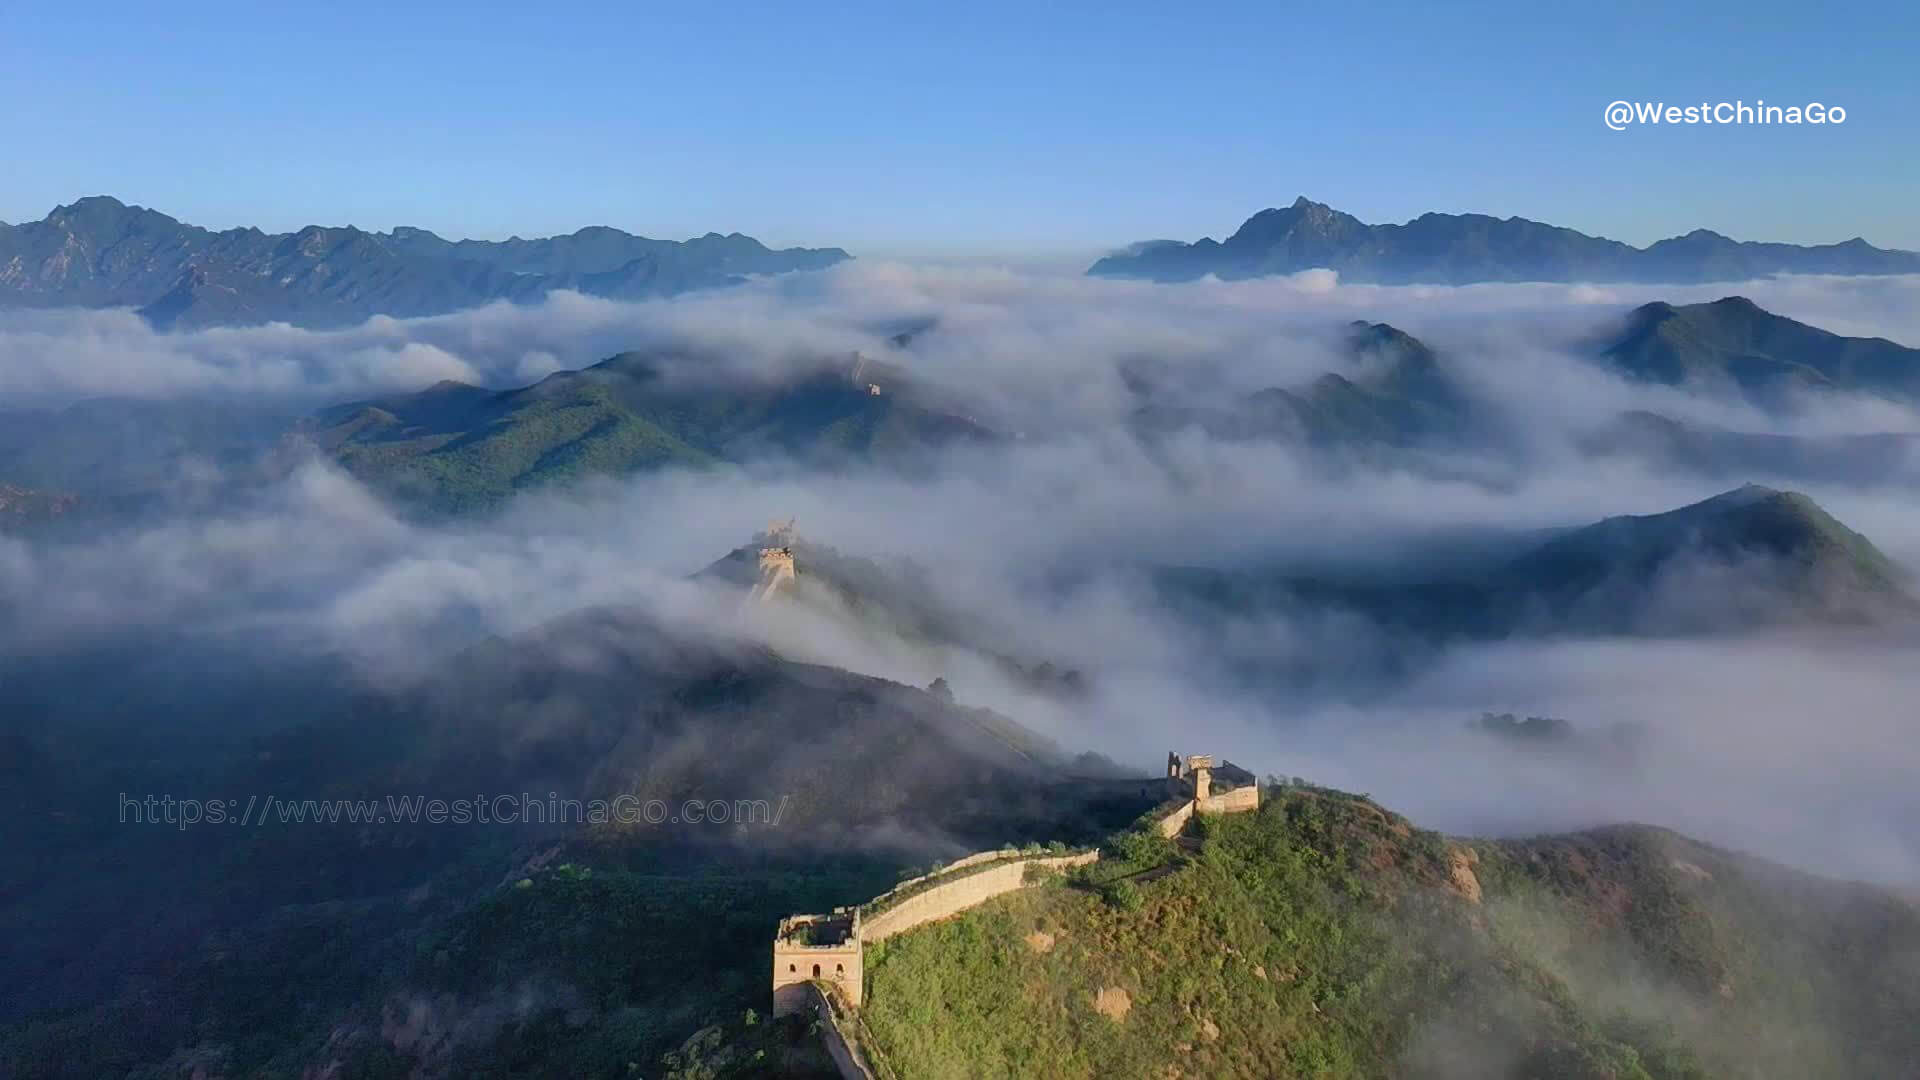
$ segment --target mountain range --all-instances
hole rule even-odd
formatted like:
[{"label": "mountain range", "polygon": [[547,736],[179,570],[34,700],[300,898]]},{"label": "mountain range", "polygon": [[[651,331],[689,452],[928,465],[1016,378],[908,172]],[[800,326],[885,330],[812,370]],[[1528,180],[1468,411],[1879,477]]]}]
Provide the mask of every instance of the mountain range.
[{"label": "mountain range", "polygon": [[[38,507],[70,505],[77,514],[133,505],[199,462],[245,467],[291,434],[313,444],[379,490],[415,504],[447,510],[486,507],[521,490],[659,467],[780,458],[823,464],[882,461],[911,467],[942,446],[1009,443],[1011,422],[983,412],[914,372],[911,334],[871,357],[823,356],[762,375],[729,374],[723,357],[629,352],[517,388],[495,389],[453,382],[307,412],[284,404],[241,408],[224,399],[89,398],[56,409],[0,409],[0,482],[20,490],[0,527],[47,520]],[[1179,378],[1146,368],[1121,372],[1129,397],[1124,424],[1146,446],[1192,430],[1224,442],[1267,441],[1406,465],[1422,447],[1497,450],[1516,419],[1483,398],[1450,357],[1392,325],[1360,321],[1341,331],[1333,369],[1300,384],[1278,384],[1226,397],[1184,391]],[[1789,412],[1815,395],[1838,392],[1920,401],[1920,351],[1885,340],[1845,337],[1766,311],[1743,297],[1706,303],[1645,305],[1593,335],[1586,359],[1619,376],[1710,393],[1742,395],[1769,410]],[[1822,436],[1730,430],[1640,410],[1577,438],[1586,453],[1629,456],[1734,482],[1759,474],[1802,482],[1898,475],[1914,466],[1917,437],[1898,432]]]},{"label": "mountain range", "polygon": [[1643,248],[1513,216],[1504,220],[1487,215],[1427,213],[1404,224],[1372,224],[1302,196],[1287,208],[1268,208],[1252,216],[1224,242],[1207,237],[1191,243],[1169,240],[1146,241],[1102,258],[1087,271],[1090,275],[1174,282],[1203,278],[1242,279],[1320,269],[1337,270],[1343,280],[1356,282],[1458,284],[1507,281],[1691,283],[1740,280],[1780,273],[1875,275],[1920,272],[1920,253],[1879,249],[1859,238],[1831,245],[1808,246],[1737,241],[1702,228]]},{"label": "mountain range", "polygon": [[214,232],[110,197],[94,195],[54,209],[42,220],[0,227],[0,307],[132,307],[159,329],[282,322],[318,328],[356,324],[375,314],[402,317],[442,314],[499,300],[534,301],[556,288],[631,300],[737,283],[752,275],[822,268],[850,258],[840,248],[772,250],[747,235],[711,233],[681,242],[646,238],[601,225],[550,238],[448,241],[426,230],[402,226],[384,234],[350,227],[308,226],[292,233],[273,234],[249,227]]},{"label": "mountain range", "polygon": [[[440,314],[500,300],[531,302],[558,288],[628,300],[738,283],[750,275],[823,268],[851,257],[839,248],[772,249],[745,235],[711,233],[684,241],[651,239],[601,225],[560,236],[499,241],[448,240],[426,230],[403,225],[385,233],[316,225],[277,235],[246,226],[214,232],[108,196],[91,196],[55,208],[42,220],[0,226],[0,307],[129,307],[160,329],[282,322],[318,328],[352,325],[376,314],[404,317]],[[1286,208],[1261,210],[1225,241],[1148,241],[1098,260],[1088,274],[1167,281],[1249,278],[1325,267],[1355,282],[1459,284],[1494,281],[1617,281],[1682,283],[1740,280],[1777,273],[1888,274],[1920,272],[1920,253],[1875,248],[1860,238],[1819,246],[1742,242],[1702,229],[1641,248],[1526,219],[1430,213],[1403,224],[1372,225],[1303,196]]]},{"label": "mountain range", "polygon": [[[1450,358],[1393,325],[1359,321],[1348,326],[1336,368],[1302,385],[1274,385],[1224,400],[1180,400],[1146,378],[1130,383],[1139,402],[1128,419],[1134,433],[1149,443],[1192,428],[1221,441],[1266,441],[1365,455],[1424,447],[1486,446],[1498,442],[1513,420],[1479,399]],[[1882,338],[1845,337],[1768,311],[1744,297],[1684,305],[1656,302],[1635,309],[1616,325],[1602,327],[1588,344],[1587,361],[1630,380],[1744,399],[1786,418],[1824,394],[1858,394],[1909,404],[1920,400],[1920,351]],[[1589,453],[1638,456],[1661,465],[1726,478],[1759,473],[1805,481],[1893,476],[1913,466],[1920,436],[1897,431],[1826,435],[1742,432],[1635,409],[1577,441]]]}]

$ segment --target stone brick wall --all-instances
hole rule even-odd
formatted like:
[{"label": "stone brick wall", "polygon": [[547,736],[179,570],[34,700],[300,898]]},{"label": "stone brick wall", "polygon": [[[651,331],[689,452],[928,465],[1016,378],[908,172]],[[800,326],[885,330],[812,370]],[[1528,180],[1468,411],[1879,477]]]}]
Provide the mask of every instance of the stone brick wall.
[{"label": "stone brick wall", "polygon": [[1172,838],[1181,832],[1195,813],[1206,815],[1239,813],[1259,809],[1259,788],[1254,784],[1209,795],[1202,799],[1189,799],[1178,807],[1160,818],[1156,824],[1157,831],[1164,837]]},{"label": "stone brick wall", "polygon": [[1225,814],[1249,811],[1257,809],[1259,804],[1259,788],[1254,785],[1248,785],[1212,795],[1197,805],[1198,812],[1205,814]]},{"label": "stone brick wall", "polygon": [[930,873],[902,881],[891,889],[868,901],[869,905],[884,900],[888,897],[903,890],[916,887],[932,878],[936,878],[966,867],[1000,859],[1017,857],[1021,853],[1019,848],[1006,848],[978,852],[956,860]]},{"label": "stone brick wall", "polygon": [[1097,851],[1084,854],[1022,859],[961,876],[951,882],[934,886],[901,901],[884,911],[862,921],[860,928],[861,942],[876,942],[926,923],[957,914],[996,896],[1022,888],[1026,884],[1025,873],[1030,865],[1064,870],[1090,863],[1098,858]]},{"label": "stone brick wall", "polygon": [[1194,812],[1195,803],[1189,800],[1175,810],[1160,819],[1156,826],[1161,836],[1170,838],[1176,835],[1184,828]]}]

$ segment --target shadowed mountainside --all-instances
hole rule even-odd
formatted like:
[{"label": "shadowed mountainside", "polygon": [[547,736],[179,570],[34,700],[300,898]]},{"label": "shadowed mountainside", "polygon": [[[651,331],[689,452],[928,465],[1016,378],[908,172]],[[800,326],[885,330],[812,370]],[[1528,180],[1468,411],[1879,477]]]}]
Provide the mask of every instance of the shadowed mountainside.
[{"label": "shadowed mountainside", "polygon": [[[758,998],[766,929],[780,914],[882,889],[898,866],[1008,842],[1099,837],[1152,802],[1132,788],[1070,781],[1112,766],[1073,757],[1006,717],[883,680],[786,660],[761,647],[631,610],[591,610],[448,656],[413,686],[367,686],[337,671],[254,672],[236,655],[223,676],[216,655],[173,654],[150,662],[182,683],[171,696],[138,664],[49,663],[3,687],[8,713],[25,721],[0,743],[5,798],[18,823],[0,871],[0,922],[33,932],[7,941],[13,992],[0,997],[0,1055],[30,1076],[126,1075],[187,1048],[228,1064],[227,1075],[275,1074],[348,1058],[384,1077],[383,1064],[423,1056],[461,1076],[463,1056],[494,1054],[494,1038],[533,1047],[558,1037],[603,1068],[635,1052],[649,1062],[694,1024]],[[392,798],[469,800],[554,793],[565,800],[661,800],[675,816],[644,820],[435,824],[394,819]],[[240,830],[237,816],[196,826],[114,823],[111,809],[128,794],[277,796],[280,815]],[[287,820],[285,808],[307,799],[366,800],[372,811],[362,818]],[[764,804],[752,820],[683,821],[684,804]],[[663,974],[718,955],[733,965],[698,988]],[[403,1036],[414,994],[432,1000],[424,1039]],[[128,922],[105,909],[130,892],[147,897],[149,916]],[[603,868],[600,876],[552,872],[581,858]],[[114,705],[133,696],[149,704],[136,718]],[[74,700],[79,677],[95,709]],[[227,711],[219,689],[238,680]]]}]

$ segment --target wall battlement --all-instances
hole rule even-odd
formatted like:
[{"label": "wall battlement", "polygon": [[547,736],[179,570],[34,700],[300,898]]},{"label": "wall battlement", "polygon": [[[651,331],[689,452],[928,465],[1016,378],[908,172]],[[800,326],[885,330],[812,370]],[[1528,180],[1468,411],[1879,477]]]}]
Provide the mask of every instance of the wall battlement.
[{"label": "wall battlement", "polygon": [[[1031,855],[1012,848],[974,853],[929,874],[905,881],[864,904],[819,915],[796,915],[780,920],[772,948],[774,1017],[815,1011],[829,1021],[830,1032],[822,1032],[837,1067],[845,1080],[874,1080],[875,1074],[892,1075],[874,1046],[862,1047],[858,1032],[864,1028],[857,1011],[864,999],[864,946],[962,912],[998,896],[1026,887],[1030,868],[1063,871],[1098,861],[1099,850],[1060,855]],[[1164,783],[1178,804],[1155,824],[1162,836],[1175,837],[1196,815],[1228,814],[1258,810],[1260,790],[1253,774],[1223,759],[1217,768],[1208,754],[1182,759],[1170,752],[1166,777],[1139,781],[1145,789]],[[850,1012],[844,1016],[836,1006],[835,995]]]},{"label": "wall battlement", "polygon": [[795,915],[781,920],[772,948],[774,1016],[804,1011],[808,1007],[807,986],[822,982],[835,985],[850,1008],[858,1009],[863,999],[863,947],[931,921],[952,916],[995,897],[1026,886],[1028,867],[1064,870],[1096,861],[1099,851],[1054,856],[1024,855],[1016,849],[978,853],[932,874],[906,882],[862,906],[880,903],[909,892],[865,919],[859,907],[839,908],[826,915]]},{"label": "wall battlement", "polygon": [[862,997],[863,975],[859,909],[837,908],[833,913],[793,915],[781,920],[773,946],[773,992],[775,1017],[806,1008],[806,988],[817,980],[836,984],[851,1006],[858,1008]]},{"label": "wall battlement", "polygon": [[901,900],[862,923],[859,935],[862,944],[874,943],[924,924],[952,916],[995,897],[1024,887],[1027,883],[1027,871],[1031,866],[1063,871],[1093,862],[1099,857],[1097,851],[1070,855],[1017,858],[958,875],[952,881],[934,885]]},{"label": "wall battlement", "polygon": [[1168,788],[1171,796],[1179,804],[1158,818],[1157,829],[1161,835],[1170,838],[1181,832],[1195,814],[1207,815],[1236,813],[1257,810],[1259,805],[1259,787],[1252,773],[1224,759],[1216,768],[1211,755],[1191,755],[1183,759],[1171,751],[1168,755]]},{"label": "wall battlement", "polygon": [[[973,853],[931,873],[904,882],[857,907],[843,907],[824,915],[794,915],[780,921],[773,945],[774,1015],[784,1015],[804,1008],[804,986],[815,979],[837,984],[849,1006],[857,1009],[863,1000],[863,946],[960,912],[1025,885],[1027,868],[1068,869],[1098,860],[1098,850],[1064,855],[1029,855],[1012,848]],[[1259,790],[1253,774],[1225,760],[1216,768],[1210,755],[1194,755],[1183,759],[1170,752],[1166,778],[1139,781],[1144,788],[1164,782],[1179,805],[1160,819],[1157,828],[1166,836],[1176,835],[1196,813],[1205,815],[1245,812],[1259,808]]]}]

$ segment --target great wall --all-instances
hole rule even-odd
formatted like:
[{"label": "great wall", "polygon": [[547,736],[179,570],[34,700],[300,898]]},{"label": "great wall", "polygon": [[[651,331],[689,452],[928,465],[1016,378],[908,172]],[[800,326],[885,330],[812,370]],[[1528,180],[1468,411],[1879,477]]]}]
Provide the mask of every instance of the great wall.
[{"label": "great wall", "polygon": [[790,518],[784,521],[773,521],[765,532],[767,546],[762,547],[759,552],[759,578],[750,593],[750,599],[757,602],[769,602],[782,590],[791,587],[796,577],[793,544],[794,521]]},{"label": "great wall", "polygon": [[[897,1080],[859,1018],[865,995],[865,946],[960,913],[1054,875],[1097,862],[1100,850],[1052,851],[1008,848],[975,853],[909,880],[861,904],[821,914],[795,914],[780,921],[772,945],[773,1016],[815,1015],[825,1047],[844,1080]],[[1144,796],[1163,783],[1167,799],[1152,826],[1163,838],[1178,838],[1195,816],[1257,811],[1260,794],[1256,776],[1224,759],[1217,767],[1210,756],[1168,754],[1164,777],[1118,781],[1122,786],[1138,785]],[[758,578],[749,598],[764,604],[791,590],[796,582],[793,519],[769,523],[758,553]]]},{"label": "great wall", "polygon": [[[817,1018],[822,1039],[843,1080],[897,1080],[859,1017],[865,997],[864,947],[931,922],[950,918],[995,898],[1100,859],[1100,851],[1042,852],[1009,848],[976,853],[900,884],[862,904],[822,914],[797,914],[781,920],[772,944],[773,1016],[810,1014]],[[1238,813],[1259,809],[1259,787],[1253,774],[1224,760],[1217,768],[1209,756],[1180,757],[1169,753],[1165,782],[1173,807],[1163,809],[1152,825],[1162,837],[1174,838],[1183,832],[1194,816]]]}]

